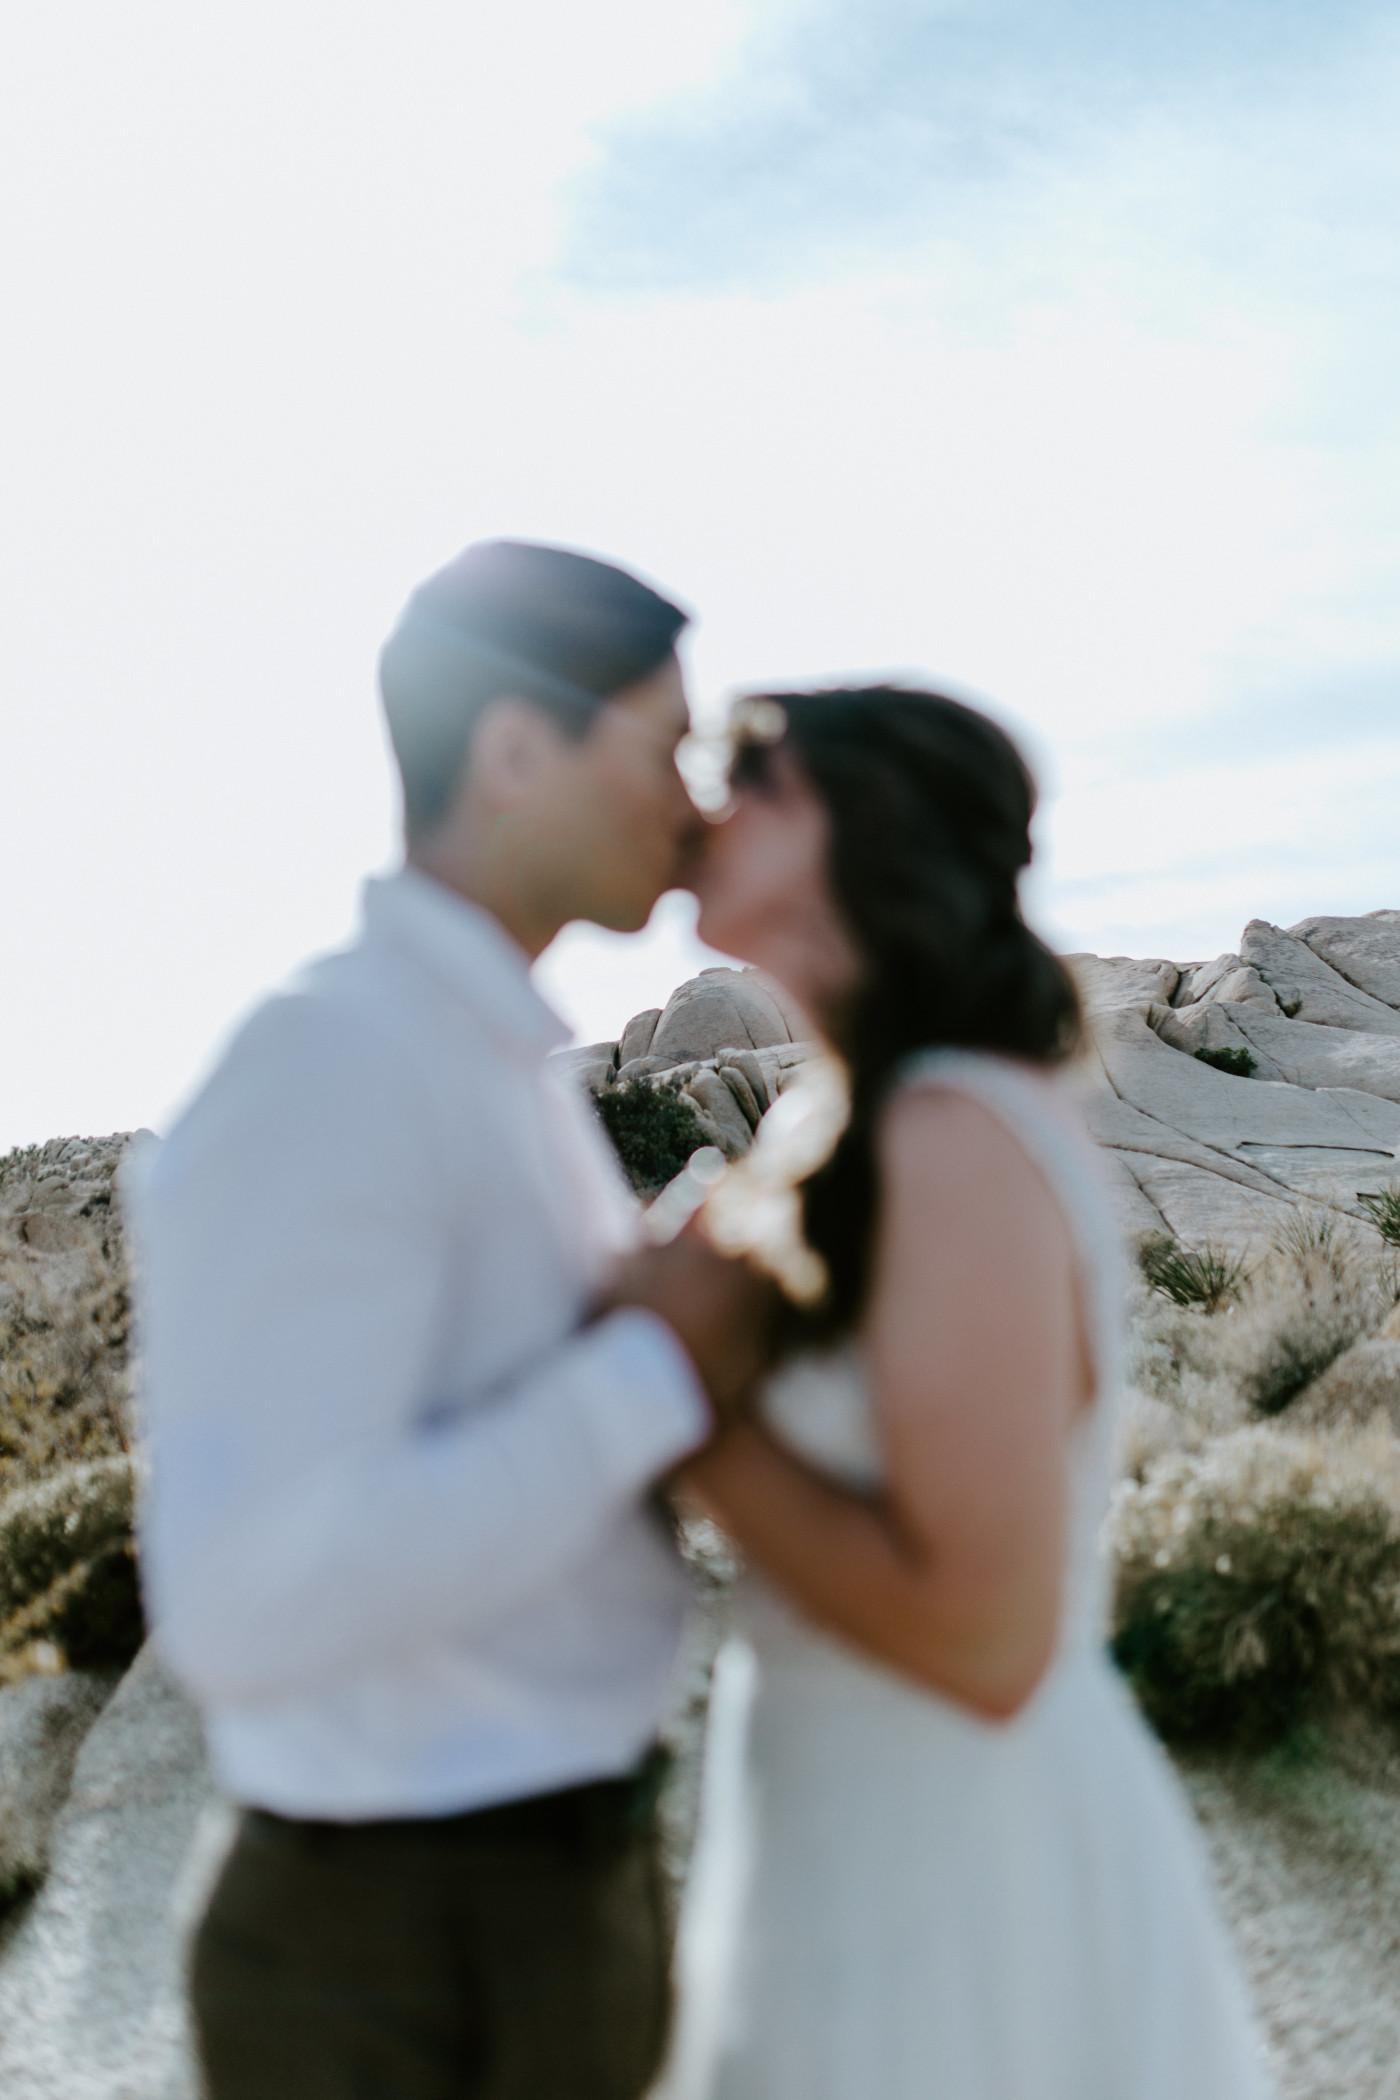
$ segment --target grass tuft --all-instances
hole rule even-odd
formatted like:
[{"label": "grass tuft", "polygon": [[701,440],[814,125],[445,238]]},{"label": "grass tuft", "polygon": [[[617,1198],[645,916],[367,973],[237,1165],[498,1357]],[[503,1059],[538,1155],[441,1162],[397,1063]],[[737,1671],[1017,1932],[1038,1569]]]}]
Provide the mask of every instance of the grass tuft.
[{"label": "grass tuft", "polygon": [[1247,1276],[1246,1261],[1208,1242],[1197,1248],[1185,1248],[1171,1235],[1155,1235],[1141,1242],[1138,1259],[1145,1279],[1152,1288],[1179,1306],[1198,1306],[1213,1312],[1238,1294]]},{"label": "grass tuft", "polygon": [[1380,1192],[1366,1193],[1358,1192],[1358,1205],[1375,1227],[1383,1241],[1390,1246],[1400,1246],[1400,1182],[1393,1182]]}]

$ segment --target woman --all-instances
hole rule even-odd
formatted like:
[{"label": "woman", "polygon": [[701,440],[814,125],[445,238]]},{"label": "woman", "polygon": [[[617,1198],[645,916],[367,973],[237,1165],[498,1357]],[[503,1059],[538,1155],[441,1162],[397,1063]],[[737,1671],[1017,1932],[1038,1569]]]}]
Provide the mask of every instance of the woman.
[{"label": "woman", "polygon": [[732,815],[714,832],[698,882],[701,936],[780,979],[847,1065],[851,1115],[830,1157],[800,1188],[801,1223],[826,1284],[749,1419],[730,1426],[686,1471],[684,1483],[744,1549],[743,1642],[721,1659],[697,1859],[682,1927],[681,1998],[667,2100],[1252,2100],[1269,2085],[1190,1815],[1167,1764],[1105,1660],[1098,1532],[1106,1495],[1118,1366],[1116,1241],[1088,1144],[1054,1077],[1079,1037],[1072,981],[1020,918],[1016,882],[1029,859],[1033,785],[1010,740],[977,712],[933,694],[876,687],[751,701],[737,738]]}]

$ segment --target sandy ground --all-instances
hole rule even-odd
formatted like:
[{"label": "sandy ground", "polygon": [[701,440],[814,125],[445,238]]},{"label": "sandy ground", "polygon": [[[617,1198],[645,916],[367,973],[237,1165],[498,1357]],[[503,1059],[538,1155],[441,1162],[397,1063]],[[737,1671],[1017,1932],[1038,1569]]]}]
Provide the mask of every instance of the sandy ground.
[{"label": "sandy ground", "polygon": [[1400,1750],[1379,1730],[1346,1737],[1315,1737],[1263,1759],[1185,1761],[1181,1769],[1209,1839],[1224,1902],[1246,1961],[1270,2043],[1282,2100],[1400,2100]]}]

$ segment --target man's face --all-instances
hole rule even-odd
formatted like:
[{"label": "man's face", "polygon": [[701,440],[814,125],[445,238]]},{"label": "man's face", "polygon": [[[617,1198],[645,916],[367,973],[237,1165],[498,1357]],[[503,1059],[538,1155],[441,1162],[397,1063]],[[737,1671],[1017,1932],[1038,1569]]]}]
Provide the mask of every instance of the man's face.
[{"label": "man's face", "polygon": [[560,740],[556,763],[549,770],[544,806],[532,811],[533,824],[555,891],[554,901],[565,918],[583,918],[613,930],[631,932],[644,926],[658,897],[678,882],[683,855],[699,820],[676,765],[677,746],[689,730],[689,714],[680,666],[672,657],[651,676],[608,699],[580,741]]}]

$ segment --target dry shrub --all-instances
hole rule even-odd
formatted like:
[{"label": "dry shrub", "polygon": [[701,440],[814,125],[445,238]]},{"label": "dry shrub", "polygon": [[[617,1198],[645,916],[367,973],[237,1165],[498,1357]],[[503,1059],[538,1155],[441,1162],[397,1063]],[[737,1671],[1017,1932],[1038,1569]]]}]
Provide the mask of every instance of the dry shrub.
[{"label": "dry shrub", "polygon": [[1351,1345],[1381,1327],[1393,1306],[1390,1266],[1369,1253],[1349,1227],[1303,1213],[1259,1265],[1227,1324],[1221,1328],[1220,1369],[1235,1381],[1242,1398],[1258,1415],[1278,1415]]},{"label": "dry shrub", "polygon": [[1156,1448],[1193,1447],[1208,1436],[1224,1434],[1250,1420],[1250,1411],[1220,1360],[1225,1315],[1174,1303],[1139,1281],[1130,1294],[1128,1375],[1132,1393],[1127,1425],[1129,1445],[1136,1439],[1143,1454],[1136,1462],[1125,1453],[1124,1470],[1137,1472]]},{"label": "dry shrub", "polygon": [[1392,1258],[1342,1221],[1303,1209],[1274,1245],[1257,1254],[1234,1297],[1175,1303],[1142,1277],[1130,1307],[1132,1393],[1120,1445],[1122,1474],[1107,1534],[1116,1567],[1113,1648],[1150,1719],[1167,1737],[1257,1747],[1280,1738],[1309,1716],[1330,1711],[1400,1719],[1400,1442],[1390,1429],[1397,1346],[1387,1327],[1396,1297]]},{"label": "dry shrub", "polygon": [[[1346,1350],[1380,1329],[1395,1306],[1395,1271],[1389,1256],[1367,1245],[1349,1226],[1303,1211],[1284,1234],[1246,1267],[1238,1263],[1235,1283],[1217,1294],[1166,1291],[1154,1275],[1154,1260],[1175,1243],[1145,1242],[1139,1253],[1143,1277],[1130,1304],[1130,1377],[1139,1390],[1176,1407],[1200,1434],[1217,1434],[1248,1419],[1279,1414]],[[1221,1265],[1211,1256],[1210,1274],[1216,1277]],[[1191,1250],[1174,1250],[1183,1261]],[[1202,1261],[1211,1250],[1194,1250]]]},{"label": "dry shrub", "polygon": [[100,1244],[94,1242],[86,1276],[72,1290],[0,1251],[0,1415],[0,1490],[43,1478],[60,1465],[121,1452],[126,1448],[128,1297],[125,1279],[105,1270]]},{"label": "dry shrub", "polygon": [[1355,1439],[1295,1436],[1257,1425],[1151,1459],[1142,1478],[1119,1484],[1108,1523],[1108,1542],[1118,1568],[1112,1648],[1149,1718],[1166,1738],[1184,1741],[1216,1740],[1256,1749],[1278,1739],[1306,1717],[1347,1710],[1388,1717],[1400,1713],[1400,1444],[1385,1431]]},{"label": "dry shrub", "polygon": [[1300,1433],[1331,1430],[1350,1431],[1373,1423],[1388,1424],[1393,1431],[1400,1431],[1400,1339],[1384,1331],[1379,1335],[1363,1338],[1340,1355],[1289,1407],[1286,1426]]},{"label": "dry shrub", "polygon": [[131,1468],[127,1454],[129,1291],[113,1182],[125,1139],[59,1140],[0,1159],[0,1682],[35,1668],[123,1664],[139,1645],[141,1623],[132,1543]]},{"label": "dry shrub", "polygon": [[0,1501],[0,1679],[66,1663],[79,1669],[122,1665],[132,1660],[144,1637],[133,1545],[133,1480],[131,1460],[121,1455],[65,1467],[46,1481],[18,1489]]},{"label": "dry shrub", "polygon": [[125,1139],[57,1141],[10,1154],[0,1162],[0,1493],[44,1477],[61,1465],[122,1452],[127,1448],[129,1297],[127,1270],[113,1186]]}]

